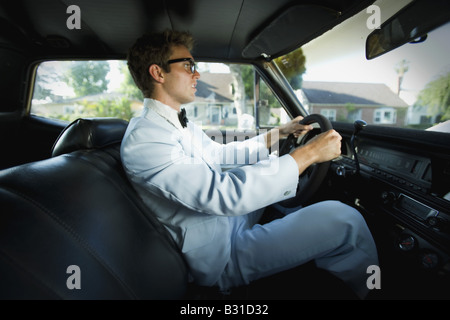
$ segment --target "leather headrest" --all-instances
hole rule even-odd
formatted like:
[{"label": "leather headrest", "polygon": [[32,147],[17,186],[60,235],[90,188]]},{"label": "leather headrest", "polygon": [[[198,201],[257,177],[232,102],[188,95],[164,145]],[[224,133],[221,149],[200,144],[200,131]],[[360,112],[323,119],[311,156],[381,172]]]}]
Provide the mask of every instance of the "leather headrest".
[{"label": "leather headrest", "polygon": [[69,124],[61,133],[52,148],[52,157],[78,150],[89,149],[96,149],[117,143],[120,143],[125,133],[128,123],[127,121],[116,118],[80,118]]}]

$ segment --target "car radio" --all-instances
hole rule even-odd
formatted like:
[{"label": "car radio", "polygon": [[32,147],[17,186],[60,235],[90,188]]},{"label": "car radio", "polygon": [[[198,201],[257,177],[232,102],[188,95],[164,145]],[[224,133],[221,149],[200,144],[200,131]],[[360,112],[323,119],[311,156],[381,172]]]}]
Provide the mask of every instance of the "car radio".
[{"label": "car radio", "polygon": [[446,233],[450,233],[450,216],[447,214],[420,202],[402,193],[398,193],[391,191],[382,191],[381,196],[383,204],[391,207],[402,213],[404,213],[425,225],[434,229],[434,230]]},{"label": "car radio", "polygon": [[427,221],[431,218],[436,218],[439,214],[438,210],[436,210],[406,195],[401,193],[398,197],[394,204],[394,207],[399,210],[403,211],[418,218],[423,221]]}]

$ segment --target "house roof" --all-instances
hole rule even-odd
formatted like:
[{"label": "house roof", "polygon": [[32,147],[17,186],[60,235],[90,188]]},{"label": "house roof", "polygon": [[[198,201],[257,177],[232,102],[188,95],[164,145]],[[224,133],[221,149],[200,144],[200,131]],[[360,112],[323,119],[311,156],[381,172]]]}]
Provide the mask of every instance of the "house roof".
[{"label": "house roof", "polygon": [[210,73],[206,72],[201,74],[201,76],[197,83],[196,101],[209,101],[213,100],[217,102],[234,102],[233,94],[231,89],[231,85],[233,80],[230,73]]},{"label": "house roof", "polygon": [[385,84],[373,83],[357,83],[335,82],[303,81],[302,90],[309,103],[318,104],[336,104],[343,105],[347,104],[364,105],[377,105],[395,107],[407,107],[408,105]]}]

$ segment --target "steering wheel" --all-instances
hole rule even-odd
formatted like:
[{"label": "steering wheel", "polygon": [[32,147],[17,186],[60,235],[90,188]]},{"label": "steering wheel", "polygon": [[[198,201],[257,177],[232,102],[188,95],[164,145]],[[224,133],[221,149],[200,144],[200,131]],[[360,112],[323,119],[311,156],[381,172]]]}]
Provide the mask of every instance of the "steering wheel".
[{"label": "steering wheel", "polygon": [[[291,208],[306,204],[310,198],[314,195],[325,178],[329,168],[331,161],[315,164],[314,164],[307,168],[300,176],[295,197],[280,202],[279,204],[287,208]],[[294,148],[304,145],[317,134],[312,132],[316,130],[311,130],[301,138],[301,142],[297,143],[296,139],[292,133],[287,137],[280,150],[280,155],[288,153]],[[315,123],[319,124],[321,133],[332,129],[332,124],[327,118],[319,114],[310,114],[298,123],[308,125]]]}]

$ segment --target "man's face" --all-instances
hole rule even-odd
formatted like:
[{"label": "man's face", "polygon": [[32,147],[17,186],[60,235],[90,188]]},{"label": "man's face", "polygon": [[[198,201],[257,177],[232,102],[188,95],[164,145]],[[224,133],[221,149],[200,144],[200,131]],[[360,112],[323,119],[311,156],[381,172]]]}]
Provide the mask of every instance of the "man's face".
[{"label": "man's face", "polygon": [[[200,77],[200,75],[196,70],[193,74],[191,70],[191,65],[189,61],[178,61],[170,64],[170,72],[165,74],[165,82],[164,84],[165,90],[171,100],[171,106],[178,108],[180,105],[192,102],[195,98],[195,96],[197,81]],[[183,46],[174,46],[172,49],[172,53],[169,60],[172,60],[186,58],[194,59],[187,48]]]}]

